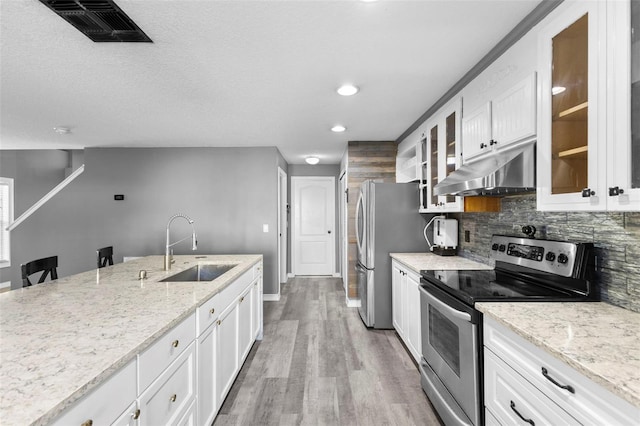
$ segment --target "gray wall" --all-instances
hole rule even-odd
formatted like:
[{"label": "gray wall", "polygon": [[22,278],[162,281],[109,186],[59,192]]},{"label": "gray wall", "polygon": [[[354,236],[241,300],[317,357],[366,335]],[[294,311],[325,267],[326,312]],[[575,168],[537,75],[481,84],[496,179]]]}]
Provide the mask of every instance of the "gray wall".
[{"label": "gray wall", "polygon": [[[339,211],[339,180],[340,164],[330,165],[304,165],[289,165],[287,189],[289,204],[291,199],[291,177],[312,176],[330,176],[335,177],[335,192],[336,196],[335,203],[335,253],[336,257],[335,264],[335,272],[340,272],[341,265],[339,247]],[[293,245],[292,238],[291,221],[289,216],[288,221],[289,225],[287,258],[288,272],[292,272],[291,249]]]},{"label": "gray wall", "polygon": [[[276,148],[151,148],[146,149],[102,148],[85,150],[85,172],[12,232],[12,256],[11,279],[13,288],[20,286],[19,263],[54,254],[59,256],[59,273],[61,277],[95,268],[95,249],[113,244],[116,263],[122,261],[123,256],[161,255],[164,251],[166,225],[170,215],[181,212],[194,219],[199,241],[198,253],[256,253],[264,255],[264,291],[271,294],[277,292],[277,236],[275,232],[262,233],[262,224],[268,224],[271,230],[277,229],[277,165],[287,165]],[[16,176],[16,198],[30,198],[29,202],[16,203],[16,216],[37,200],[38,196],[24,196],[21,191],[22,177]],[[173,240],[189,235],[190,228],[186,221],[176,220],[172,226]],[[186,242],[174,247],[176,254],[192,253]],[[2,150],[2,161],[11,161],[12,152]],[[25,151],[15,155],[31,159],[34,151]],[[125,194],[125,201],[114,201],[113,194]],[[40,174],[39,163],[30,173]],[[51,182],[44,194],[58,182]],[[8,280],[3,269],[2,280]]]},{"label": "gray wall", "polygon": [[[536,195],[527,195],[506,197],[502,199],[501,213],[463,213],[452,215],[459,220],[459,254],[473,258],[488,258],[490,249],[489,241],[493,234],[521,235],[522,225],[533,225],[538,229],[537,237],[578,242],[591,242],[595,244],[598,267],[597,274],[601,289],[601,298],[609,303],[640,312],[640,213],[542,212],[536,210]],[[464,242],[464,231],[470,231],[470,242]]]}]

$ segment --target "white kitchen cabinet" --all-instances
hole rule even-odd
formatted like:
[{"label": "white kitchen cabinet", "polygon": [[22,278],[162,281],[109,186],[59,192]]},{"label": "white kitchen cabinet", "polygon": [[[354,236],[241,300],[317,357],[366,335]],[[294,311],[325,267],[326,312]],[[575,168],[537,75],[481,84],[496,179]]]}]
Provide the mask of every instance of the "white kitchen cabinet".
[{"label": "white kitchen cabinet", "polygon": [[522,420],[516,412],[537,424],[551,424],[622,425],[637,424],[640,417],[640,410],[607,390],[561,361],[489,317],[484,316],[484,345],[485,407],[503,425],[516,424]]},{"label": "white kitchen cabinet", "polygon": [[136,396],[136,360],[134,359],[73,406],[52,423],[57,426],[92,424],[95,426],[117,424],[121,424],[121,417],[128,408],[135,406]]},{"label": "white kitchen cabinet", "polygon": [[[633,72],[632,51],[638,56],[637,48],[631,49],[631,24],[638,26],[638,15],[631,16],[631,1],[572,2],[565,4],[542,26],[539,35],[540,105],[539,111],[538,168],[538,209],[556,211],[601,211],[605,210],[640,211],[640,143],[638,126],[631,121],[631,93],[638,95],[638,71]],[[637,129],[632,136],[632,125]]]},{"label": "white kitchen cabinet", "polygon": [[398,152],[396,158],[396,182],[399,183],[415,182],[419,179],[418,170],[418,144],[416,140],[410,139],[405,143],[401,143],[398,148]]},{"label": "white kitchen cabinet", "polygon": [[216,385],[217,387],[217,369],[216,365],[218,345],[218,329],[217,322],[214,322],[198,337],[197,356],[198,367],[197,372],[197,412],[200,423],[208,425],[212,424],[218,410],[220,403],[217,398]]},{"label": "white kitchen cabinet", "polygon": [[465,163],[470,162],[483,154],[507,147],[518,142],[530,140],[536,135],[536,75],[533,73],[475,110],[468,113],[464,112],[462,119],[462,155]]},{"label": "white kitchen cabinet", "polygon": [[401,264],[394,260],[392,262],[392,324],[398,334],[402,337],[404,336],[404,316],[406,312],[403,308],[404,292],[407,290],[403,289],[406,285],[404,277],[405,273],[404,268]]},{"label": "white kitchen cabinet", "polygon": [[238,343],[239,347],[238,352],[240,366],[242,363],[248,354],[255,339],[253,332],[253,290],[253,283],[242,294],[238,302]]},{"label": "white kitchen cabinet", "polygon": [[219,405],[223,402],[232,385],[236,375],[239,370],[239,351],[238,328],[238,318],[239,306],[237,300],[223,312],[217,322],[218,328],[218,333],[216,357],[216,390],[217,394],[216,398]]},{"label": "white kitchen cabinet", "polygon": [[394,259],[392,262],[392,313],[393,325],[396,330],[415,360],[419,363],[422,356],[421,349],[421,326],[419,280],[419,275],[399,262]]},{"label": "white kitchen cabinet", "polygon": [[195,378],[196,380],[195,342],[191,343],[153,383],[142,393],[138,399],[140,409],[139,426],[167,425],[176,423],[195,400],[196,394]]},{"label": "white kitchen cabinet", "polygon": [[[184,414],[181,419],[179,419],[175,426],[196,426],[196,402],[194,401]],[[203,425],[208,425],[212,423],[203,423]]]},{"label": "white kitchen cabinet", "polygon": [[443,107],[426,122],[426,128],[422,135],[418,146],[420,183],[420,213],[435,212],[458,212],[464,210],[463,197],[449,195],[438,196],[433,193],[433,189],[436,184],[444,179],[461,165],[460,144],[460,120],[462,105],[462,101],[459,97]]}]

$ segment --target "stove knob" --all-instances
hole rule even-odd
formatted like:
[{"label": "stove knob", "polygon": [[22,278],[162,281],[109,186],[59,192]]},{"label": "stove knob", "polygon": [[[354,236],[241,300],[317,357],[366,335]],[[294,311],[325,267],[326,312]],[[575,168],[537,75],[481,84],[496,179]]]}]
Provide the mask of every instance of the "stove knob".
[{"label": "stove knob", "polygon": [[493,251],[497,251],[499,247],[500,246],[496,243],[494,243],[491,248]]},{"label": "stove knob", "polygon": [[560,264],[565,264],[569,261],[568,256],[562,253],[558,255],[557,259]]},{"label": "stove knob", "polygon": [[556,257],[555,253],[551,252],[548,252],[545,257],[547,261],[553,262],[556,258]]},{"label": "stove knob", "polygon": [[504,252],[506,250],[506,246],[504,244],[500,244],[498,249],[500,252]]}]

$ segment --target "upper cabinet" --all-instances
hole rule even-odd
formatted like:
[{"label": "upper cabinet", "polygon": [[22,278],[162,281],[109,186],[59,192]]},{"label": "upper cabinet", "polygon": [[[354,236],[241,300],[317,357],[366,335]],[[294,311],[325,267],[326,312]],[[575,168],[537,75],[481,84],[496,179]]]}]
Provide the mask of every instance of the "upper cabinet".
[{"label": "upper cabinet", "polygon": [[[637,87],[638,75],[632,80],[632,2],[611,1],[607,2],[572,2],[563,6],[540,28],[538,49],[539,55],[540,97],[538,131],[538,210],[638,210],[640,206],[640,148],[637,130],[632,140],[631,128],[633,80]],[[635,44],[635,69],[639,68]],[[637,10],[634,18],[637,27]]]},{"label": "upper cabinet", "polygon": [[418,181],[417,145],[414,140],[412,144],[401,144],[398,148],[398,152],[396,158],[396,183],[403,183]]},{"label": "upper cabinet", "polygon": [[418,172],[420,176],[420,212],[458,212],[464,210],[463,198],[451,195],[439,196],[433,194],[433,187],[461,165],[460,144],[460,118],[462,100],[458,98],[446,105],[427,121],[418,145]]},{"label": "upper cabinet", "polygon": [[462,154],[465,163],[487,152],[505,147],[516,142],[531,139],[536,133],[536,82],[535,73],[533,73],[475,110],[464,114],[462,121]]}]

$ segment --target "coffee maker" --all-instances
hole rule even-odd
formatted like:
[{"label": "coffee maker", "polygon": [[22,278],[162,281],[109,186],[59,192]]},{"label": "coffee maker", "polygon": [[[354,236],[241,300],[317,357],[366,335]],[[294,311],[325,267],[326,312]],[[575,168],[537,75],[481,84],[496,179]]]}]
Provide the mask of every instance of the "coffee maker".
[{"label": "coffee maker", "polygon": [[[458,223],[456,219],[449,219],[442,215],[433,217],[427,224],[423,230],[423,234],[431,252],[438,255],[445,256],[451,256],[456,254],[458,243]],[[428,229],[433,224],[433,242],[432,244],[428,236]]]}]

